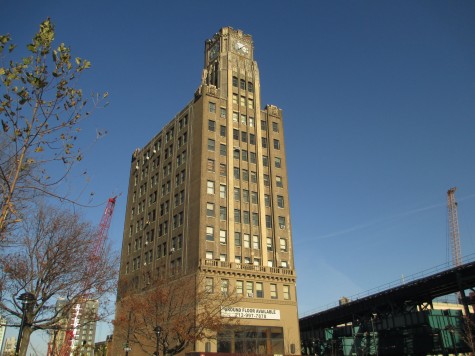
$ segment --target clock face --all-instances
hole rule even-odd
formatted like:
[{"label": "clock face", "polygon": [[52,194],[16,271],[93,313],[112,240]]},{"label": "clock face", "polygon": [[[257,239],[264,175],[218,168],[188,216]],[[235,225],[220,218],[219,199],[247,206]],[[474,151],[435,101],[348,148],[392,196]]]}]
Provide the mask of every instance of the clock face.
[{"label": "clock face", "polygon": [[220,51],[220,48],[219,43],[217,43],[210,49],[209,54],[210,60],[214,60],[218,55]]},{"label": "clock face", "polygon": [[236,41],[234,45],[235,50],[239,53],[244,55],[248,55],[249,53],[249,49],[247,45],[239,41]]}]

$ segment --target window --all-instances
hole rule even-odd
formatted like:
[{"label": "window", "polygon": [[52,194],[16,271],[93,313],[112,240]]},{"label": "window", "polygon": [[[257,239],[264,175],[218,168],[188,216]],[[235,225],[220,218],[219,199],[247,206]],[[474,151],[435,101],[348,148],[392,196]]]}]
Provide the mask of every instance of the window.
[{"label": "window", "polygon": [[247,281],[246,284],[246,293],[247,297],[253,297],[253,282],[249,281]]},{"label": "window", "polygon": [[249,109],[253,109],[254,103],[253,99],[248,98],[248,107]]},{"label": "window", "polygon": [[283,296],[284,300],[288,300],[292,299],[290,297],[290,286],[288,285],[284,285],[283,288]]},{"label": "window", "polygon": [[206,208],[207,212],[207,216],[210,217],[214,217],[215,215],[214,207],[214,203],[207,203]]},{"label": "window", "polygon": [[216,104],[212,102],[209,102],[209,112],[216,112]]},{"label": "window", "polygon": [[267,139],[266,137],[262,137],[261,139],[262,143],[262,147],[265,148],[267,148]]},{"label": "window", "polygon": [[222,279],[221,282],[221,292],[223,296],[227,296],[228,295],[229,287],[229,280],[227,279]]},{"label": "window", "polygon": [[213,251],[206,251],[206,259],[211,260],[213,259]]},{"label": "window", "polygon": [[258,204],[258,196],[257,192],[253,191],[251,193],[251,202],[254,204]]},{"label": "window", "polygon": [[270,196],[267,194],[265,194],[264,197],[265,207],[270,207]]},{"label": "window", "polygon": [[262,157],[263,162],[263,166],[266,167],[268,166],[268,157],[264,155]]},{"label": "window", "polygon": [[255,165],[256,161],[256,153],[254,152],[250,152],[250,163],[254,163]]},{"label": "window", "polygon": [[237,94],[233,94],[232,97],[232,103],[236,105],[238,104],[238,96]]},{"label": "window", "polygon": [[255,145],[255,135],[253,134],[249,134],[249,143],[253,145]]},{"label": "window", "polygon": [[215,161],[211,159],[208,159],[207,164],[207,169],[208,171],[213,172],[215,171]]},{"label": "window", "polygon": [[[232,119],[234,123],[238,123],[238,114],[237,112],[233,112],[232,117]],[[234,102],[234,95],[233,97],[233,104]]]},{"label": "window", "polygon": [[232,78],[232,83],[234,87],[237,87],[238,85],[238,78],[234,76]]},{"label": "window", "polygon": [[214,227],[211,226],[207,226],[206,229],[206,240],[209,241],[214,241]]},{"label": "window", "polygon": [[250,174],[251,172],[251,181],[252,183],[256,183],[257,181],[257,175],[255,171],[251,171]]},{"label": "window", "polygon": [[220,254],[220,260],[221,262],[225,262],[227,259],[227,255],[225,254]]},{"label": "window", "polygon": [[246,234],[243,234],[244,243],[244,247],[246,248],[250,248],[250,235],[245,233]]},{"label": "window", "polygon": [[249,179],[249,175],[248,170],[244,169],[242,171],[242,176],[244,181],[248,181]]},{"label": "window", "polygon": [[234,212],[234,217],[235,223],[241,223],[241,213],[239,209],[235,209]]},{"label": "window", "polygon": [[209,293],[213,293],[214,289],[214,281],[212,277],[206,277],[205,282],[205,291]]},{"label": "window", "polygon": [[240,89],[242,90],[246,90],[246,84],[245,80],[241,79],[240,82]]},{"label": "window", "polygon": [[222,118],[226,118],[227,112],[226,113],[226,108],[222,108],[221,106],[220,111],[220,117]]},{"label": "window", "polygon": [[235,232],[234,235],[234,242],[236,246],[241,246],[241,233],[239,232]]},{"label": "window", "polygon": [[240,188],[234,187],[234,200],[239,201],[240,201]]},{"label": "window", "polygon": [[274,148],[274,149],[279,150],[280,148],[280,141],[276,139],[273,140]]},{"label": "window", "polygon": [[275,167],[277,168],[281,168],[281,158],[277,157],[275,157]]},{"label": "window", "polygon": [[243,189],[242,194],[243,192],[242,197],[242,201],[248,203],[249,201],[249,190],[245,189]]},{"label": "window", "polygon": [[281,187],[282,188],[283,186],[282,177],[278,176],[276,176],[276,185],[277,187]]},{"label": "window", "polygon": [[235,263],[241,264],[242,262],[241,256],[235,256]]},{"label": "window", "polygon": [[267,266],[269,267],[273,267],[274,263],[273,264],[273,260],[268,260]]},{"label": "window", "polygon": [[266,228],[272,228],[272,220],[270,215],[266,215],[265,217],[266,221]]},{"label": "window", "polygon": [[227,244],[227,234],[226,230],[220,230],[220,244],[224,245]]},{"label": "window", "polygon": [[243,281],[239,280],[237,280],[236,283],[236,292],[238,295],[242,295],[243,293]]},{"label": "window", "polygon": [[254,91],[253,84],[252,82],[248,82],[248,90],[249,92],[253,92]]},{"label": "window", "polygon": [[253,249],[260,249],[260,243],[259,236],[257,235],[253,235]]},{"label": "window", "polygon": [[234,167],[233,169],[234,179],[240,179],[240,171],[238,167]]},{"label": "window", "polygon": [[277,122],[272,122],[272,126],[273,132],[279,132],[279,127]]},{"label": "window", "polygon": [[279,208],[284,208],[284,200],[283,196],[277,195],[277,204]]},{"label": "window", "polygon": [[247,142],[247,132],[242,131],[241,134],[241,141],[243,142]]},{"label": "window", "polygon": [[271,299],[277,299],[278,295],[277,297],[277,285],[275,284],[270,284],[270,291]]},{"label": "window", "polygon": [[[255,125],[255,119],[253,117],[249,117],[249,125],[250,127],[254,127]],[[249,99],[250,102],[253,102],[252,99]]]},{"label": "window", "polygon": [[284,252],[288,251],[287,250],[287,240],[285,238],[281,238],[279,239],[280,243],[280,250]]},{"label": "window", "polygon": [[258,213],[252,213],[252,222],[253,226],[259,226],[259,218]]},{"label": "window", "polygon": [[220,206],[220,220],[226,220],[227,214],[227,208],[224,206]]},{"label": "window", "polygon": [[227,174],[226,173],[226,164],[220,164],[220,176],[224,176],[224,178]]},{"label": "window", "polygon": [[207,183],[207,193],[210,194],[214,194],[215,192],[215,182],[213,181],[208,180]]},{"label": "window", "polygon": [[273,246],[272,237],[267,237],[266,239],[267,251],[273,251]]},{"label": "window", "polygon": [[258,298],[262,298],[264,297],[263,288],[263,283],[261,282],[256,282],[256,297]]},{"label": "window", "polygon": [[220,188],[220,198],[225,199],[226,199],[227,189],[226,190],[226,185],[222,185],[221,183]]},{"label": "window", "polygon": [[215,130],[215,121],[211,120],[208,120],[208,130],[212,132],[216,131]]},{"label": "window", "polygon": [[233,139],[238,140],[239,140],[239,130],[235,129],[233,129]]},{"label": "window", "polygon": [[220,144],[220,155],[222,156],[226,156],[227,148],[226,150],[226,145],[224,144]]},{"label": "window", "polygon": [[281,267],[284,268],[288,268],[288,262],[286,261],[281,261]]},{"label": "window", "polygon": [[244,114],[242,114],[240,115],[241,119],[241,124],[243,125],[247,125],[247,116]]},{"label": "window", "polygon": [[261,265],[260,258],[254,258],[253,263],[255,266],[259,266]]},{"label": "window", "polygon": [[243,223],[245,224],[249,224],[250,222],[250,212],[248,211],[243,211]]},{"label": "window", "polygon": [[242,106],[246,106],[246,97],[242,96],[240,98],[240,105]]},{"label": "window", "polygon": [[212,139],[208,139],[208,150],[210,151],[214,151],[215,149],[215,141]]},{"label": "window", "polygon": [[220,127],[220,136],[222,137],[226,137],[226,127],[222,125]]},{"label": "window", "polygon": [[279,223],[279,227],[282,229],[286,228],[285,227],[285,217],[279,216],[278,219]]},{"label": "window", "polygon": [[248,161],[248,151],[246,150],[242,150],[242,160],[244,161]]},{"label": "window", "polygon": [[239,159],[240,157],[240,153],[239,148],[235,148],[233,151],[233,158],[235,159]]},{"label": "window", "polygon": [[269,176],[268,174],[264,174],[263,176],[264,186],[268,186],[270,185]]},{"label": "window", "polygon": [[261,120],[261,129],[263,130],[267,130],[267,122],[265,120]]}]

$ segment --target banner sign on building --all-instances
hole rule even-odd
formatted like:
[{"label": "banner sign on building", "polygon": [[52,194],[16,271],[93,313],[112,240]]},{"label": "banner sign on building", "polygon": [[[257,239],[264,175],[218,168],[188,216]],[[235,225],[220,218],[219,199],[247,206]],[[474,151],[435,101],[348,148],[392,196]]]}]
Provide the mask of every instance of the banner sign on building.
[{"label": "banner sign on building", "polygon": [[221,309],[221,316],[224,317],[245,318],[248,319],[261,319],[276,320],[280,320],[280,310],[274,309],[260,309],[256,308],[234,307],[225,307]]}]

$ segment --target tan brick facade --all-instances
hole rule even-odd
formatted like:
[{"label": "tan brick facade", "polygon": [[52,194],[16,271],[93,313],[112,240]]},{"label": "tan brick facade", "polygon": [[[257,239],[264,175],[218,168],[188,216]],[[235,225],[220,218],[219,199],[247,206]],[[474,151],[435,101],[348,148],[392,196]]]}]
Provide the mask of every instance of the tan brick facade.
[{"label": "tan brick facade", "polygon": [[[145,146],[133,154],[131,167],[120,271],[121,281],[127,281],[127,287],[119,287],[119,298],[152,287],[148,284],[157,276],[164,277],[202,273],[212,281],[214,288],[230,288],[242,294],[242,299],[236,307],[242,308],[240,325],[255,328],[257,334],[262,333],[261,341],[240,340],[238,332],[230,331],[214,339],[196,343],[194,351],[225,352],[246,352],[282,354],[299,354],[300,350],[294,265],[292,243],[282,110],[270,104],[261,111],[259,71],[253,56],[253,44],[252,37],[226,26],[205,43],[205,63],[201,83],[192,101]],[[114,342],[119,349],[123,343],[114,337]],[[132,350],[129,355],[140,355]]]}]

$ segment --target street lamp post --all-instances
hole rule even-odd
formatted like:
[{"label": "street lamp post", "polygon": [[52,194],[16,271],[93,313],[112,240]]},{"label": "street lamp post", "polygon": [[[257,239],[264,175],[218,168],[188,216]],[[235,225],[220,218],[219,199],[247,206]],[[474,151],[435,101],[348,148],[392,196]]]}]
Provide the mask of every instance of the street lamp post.
[{"label": "street lamp post", "polygon": [[17,299],[21,301],[22,305],[21,310],[22,308],[22,318],[19,330],[19,333],[16,345],[15,354],[16,355],[20,354],[19,353],[22,339],[23,330],[26,324],[27,320],[26,315],[29,310],[34,304],[35,300],[35,295],[31,294],[33,293],[26,292],[22,294],[17,298]]},{"label": "street lamp post", "polygon": [[156,326],[154,329],[155,332],[157,336],[157,339],[155,356],[159,356],[159,340],[161,331],[161,327],[160,326]]}]

